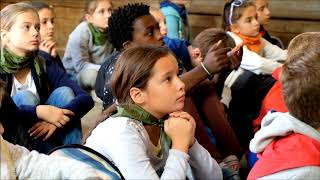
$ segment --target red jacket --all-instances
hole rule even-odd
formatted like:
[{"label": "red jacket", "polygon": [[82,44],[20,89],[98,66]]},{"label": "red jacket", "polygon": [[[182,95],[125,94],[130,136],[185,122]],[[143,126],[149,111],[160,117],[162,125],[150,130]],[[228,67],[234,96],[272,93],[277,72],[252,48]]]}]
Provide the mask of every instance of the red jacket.
[{"label": "red jacket", "polygon": [[284,102],[281,89],[282,89],[282,85],[280,81],[280,75],[282,68],[283,67],[279,67],[275,69],[272,74],[273,78],[277,80],[264,99],[262,103],[262,104],[259,117],[253,121],[253,128],[254,132],[258,131],[260,129],[260,125],[263,118],[267,113],[268,111],[273,110],[277,111],[278,112],[288,112]]}]

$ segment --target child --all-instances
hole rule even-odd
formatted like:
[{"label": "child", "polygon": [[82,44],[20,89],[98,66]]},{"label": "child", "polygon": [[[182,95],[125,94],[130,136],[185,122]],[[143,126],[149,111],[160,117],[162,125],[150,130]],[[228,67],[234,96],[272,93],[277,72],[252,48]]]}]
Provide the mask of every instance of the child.
[{"label": "child", "polygon": [[[253,121],[254,132],[255,132],[260,129],[260,125],[263,118],[267,113],[268,111],[273,110],[277,111],[278,112],[288,112],[284,102],[282,92],[281,93],[282,85],[280,79],[281,68],[277,68],[273,73],[273,77],[277,80],[264,99],[261,108],[259,117]],[[314,41],[320,39],[320,33],[314,32],[308,32],[300,35],[291,40],[290,45],[289,43],[288,55],[291,56],[297,52],[308,51],[309,48],[320,46],[320,45],[319,41]]]},{"label": "child", "polygon": [[282,61],[286,59],[287,55],[287,51],[281,49],[262,38],[259,32],[260,25],[256,17],[257,16],[256,9],[253,3],[245,0],[233,0],[225,4],[223,14],[223,28],[228,31],[229,34],[233,37],[237,44],[240,42],[244,42],[243,52],[243,56],[241,64],[241,68],[248,70],[256,74],[271,74],[273,70],[282,65],[277,61]]},{"label": "child", "polygon": [[66,48],[63,60],[64,65],[69,75],[75,76],[81,87],[87,90],[91,90],[94,88],[98,71],[100,69],[100,65],[108,58],[113,50],[112,45],[108,41],[108,35],[107,31],[108,21],[112,11],[112,7],[111,0],[87,0],[85,7],[85,14],[83,20],[75,29],[69,36],[69,39]]},{"label": "child", "polygon": [[29,139],[33,137],[35,143],[34,148],[42,152],[47,152],[55,146],[64,144],[77,143],[81,143],[81,125],[80,118],[90,110],[93,106],[93,100],[89,95],[68,78],[66,74],[57,64],[53,62],[50,55],[47,53],[44,59],[36,54],[39,46],[40,31],[40,21],[36,10],[30,5],[23,3],[18,3],[7,6],[1,10],[1,43],[0,78],[7,83],[7,92],[12,98],[24,118],[29,120],[27,129],[30,135]]},{"label": "child", "polygon": [[[225,4],[223,14],[223,27],[231,37],[235,40],[236,44],[244,43],[242,60],[239,69],[233,73],[229,75],[225,82],[221,100],[228,108],[229,121],[231,121],[238,138],[243,147],[247,149],[251,138],[253,137],[252,128],[252,121],[258,117],[262,100],[273,85],[275,81],[270,75],[274,69],[282,65],[279,61],[281,60],[285,60],[287,56],[287,51],[283,50],[263,39],[259,33],[260,26],[256,18],[256,8],[252,2],[243,0],[233,0]],[[246,102],[246,106],[243,106],[243,102]]]},{"label": "child", "polygon": [[119,169],[126,179],[157,179],[160,177],[166,179],[185,179],[188,171],[192,170],[194,177],[198,179],[221,179],[222,175],[221,170],[216,161],[210,157],[209,153],[194,139],[195,127],[195,121],[188,113],[181,111],[184,105],[185,95],[184,84],[177,75],[179,70],[174,56],[166,47],[152,46],[137,46],[124,51],[121,55],[117,63],[111,82],[112,91],[117,100],[117,113],[112,116],[100,124],[93,130],[92,134],[87,140],[86,145],[96,150],[112,160]]},{"label": "child", "polygon": [[39,55],[42,56],[46,56],[41,54],[43,51],[49,54],[53,57],[54,61],[57,62],[60,67],[64,69],[64,67],[55,47],[54,36],[54,27],[55,15],[52,7],[42,2],[30,2],[29,4],[35,8],[38,12],[40,20],[40,36],[41,42],[39,48]]},{"label": "child", "polygon": [[267,30],[268,22],[269,24],[270,14],[271,14],[269,8],[268,0],[252,0],[252,1],[256,7],[257,15],[257,19],[260,25],[260,33],[261,33],[263,38],[273,44],[276,45],[281,48],[284,48],[284,46],[280,39],[273,37],[270,36]]},{"label": "child", "polygon": [[[289,113],[269,112],[262,121],[260,130],[256,133],[254,138],[250,143],[250,149],[252,152],[259,153],[258,157],[259,159],[254,166],[249,174],[248,179],[319,179],[320,175],[320,120],[319,122],[320,113],[319,108],[320,104],[320,83],[319,79],[320,73],[320,63],[319,38],[319,34],[317,31],[318,36],[311,37],[308,33],[300,35],[293,39],[288,48],[289,56],[287,61],[282,68],[281,76],[282,92],[284,98],[285,104],[288,109]],[[309,42],[304,41],[306,36],[312,45],[310,46]]]},{"label": "child", "polygon": [[[9,117],[4,117],[3,113],[10,111],[11,108],[14,108],[14,105],[9,107],[6,101],[11,99],[4,98],[5,94],[5,84],[0,78],[0,140],[1,144],[0,153],[0,162],[1,166],[0,175],[0,179],[74,179],[95,178],[99,178],[98,174],[82,163],[74,160],[41,154],[35,151],[29,151],[25,148],[21,146],[10,143],[3,138],[3,133],[6,132],[1,123],[6,119],[3,118],[11,118]],[[13,131],[18,127],[13,127],[9,131]]]},{"label": "child", "polygon": [[187,3],[187,0],[163,0],[160,4],[160,6],[161,10],[165,17],[167,26],[167,35],[169,38],[173,38],[187,40],[191,44],[192,40],[191,28],[189,24],[188,17],[188,13],[185,7]]}]

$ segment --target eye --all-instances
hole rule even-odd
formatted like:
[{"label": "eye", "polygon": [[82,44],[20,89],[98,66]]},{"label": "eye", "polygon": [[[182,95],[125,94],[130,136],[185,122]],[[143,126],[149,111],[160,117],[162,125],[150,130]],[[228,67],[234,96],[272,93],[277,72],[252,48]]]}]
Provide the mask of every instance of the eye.
[{"label": "eye", "polygon": [[154,31],[153,30],[149,30],[147,33],[148,36],[153,36],[154,35]]},{"label": "eye", "polygon": [[100,14],[104,14],[105,10],[103,9],[102,9],[97,12]]},{"label": "eye", "polygon": [[23,28],[24,31],[28,31],[30,28],[30,26],[28,25],[24,25]]},{"label": "eye", "polygon": [[45,20],[41,21],[41,24],[46,24],[47,22],[48,21]]},{"label": "eye", "polygon": [[35,27],[36,31],[38,31],[39,33],[40,29],[40,25],[36,25]]}]

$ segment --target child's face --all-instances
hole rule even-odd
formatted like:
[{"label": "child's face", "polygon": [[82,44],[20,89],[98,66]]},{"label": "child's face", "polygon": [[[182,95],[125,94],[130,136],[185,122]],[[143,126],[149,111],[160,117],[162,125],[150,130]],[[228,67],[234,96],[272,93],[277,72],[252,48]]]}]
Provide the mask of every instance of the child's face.
[{"label": "child's face", "polygon": [[236,33],[239,33],[246,36],[254,37],[258,35],[259,33],[260,25],[258,21],[257,20],[257,16],[256,9],[254,6],[250,6],[246,8],[245,8],[242,15],[238,20],[236,23],[231,26],[231,30]]},{"label": "child's face", "polygon": [[151,15],[145,15],[138,18],[134,21],[133,28],[134,29],[132,33],[132,35],[133,39],[131,43],[135,45],[146,45],[150,44],[162,46],[164,45],[163,37],[161,33],[160,32],[159,26],[157,22],[153,16]]},{"label": "child's face", "polygon": [[256,0],[255,2],[258,19],[258,22],[262,25],[264,26],[268,24],[269,22],[270,16],[270,12],[268,6],[268,0]]},{"label": "child's face", "polygon": [[7,31],[5,37],[6,35],[7,40],[6,47],[7,45],[8,49],[17,55],[21,56],[25,56],[29,53],[38,49],[39,44],[40,40],[40,22],[37,13],[30,11],[28,11],[18,15],[15,22],[9,31]]},{"label": "child's face", "polygon": [[38,12],[40,20],[40,26],[41,24],[40,31],[41,41],[46,40],[53,40],[54,34],[54,23],[55,17],[54,12],[50,9],[44,8],[38,11]]},{"label": "child's face", "polygon": [[152,70],[152,74],[148,82],[147,87],[143,90],[141,90],[144,98],[144,102],[142,106],[143,108],[158,118],[161,118],[168,114],[172,112],[181,110],[184,106],[185,94],[185,85],[180,79],[177,75],[178,73],[178,66],[175,57],[171,55],[167,55],[167,56],[160,58],[155,64]]},{"label": "child's face", "polygon": [[91,15],[87,15],[86,17],[87,21],[91,23],[95,26],[102,29],[106,29],[108,25],[108,20],[111,15],[112,11],[112,5],[109,0],[105,0],[103,1],[99,1],[95,10]]}]

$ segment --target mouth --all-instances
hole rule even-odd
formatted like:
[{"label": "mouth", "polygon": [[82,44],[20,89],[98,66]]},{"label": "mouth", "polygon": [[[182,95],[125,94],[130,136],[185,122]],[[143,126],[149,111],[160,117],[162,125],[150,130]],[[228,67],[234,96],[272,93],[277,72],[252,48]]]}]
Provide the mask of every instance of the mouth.
[{"label": "mouth", "polygon": [[184,102],[185,98],[185,94],[184,94],[178,98],[177,101],[180,102]]},{"label": "mouth", "polygon": [[39,43],[39,41],[38,40],[34,40],[29,42],[33,45],[38,45]]}]

